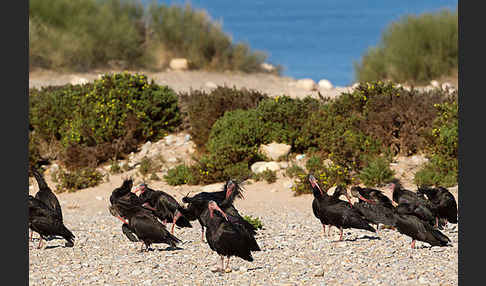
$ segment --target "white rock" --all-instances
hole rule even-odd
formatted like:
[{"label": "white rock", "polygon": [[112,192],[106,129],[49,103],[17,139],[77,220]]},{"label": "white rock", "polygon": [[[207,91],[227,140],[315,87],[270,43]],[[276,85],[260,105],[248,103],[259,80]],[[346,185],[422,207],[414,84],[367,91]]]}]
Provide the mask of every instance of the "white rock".
[{"label": "white rock", "polygon": [[175,141],[176,143],[176,139],[174,135],[169,135],[165,137],[164,138],[165,144],[169,146],[173,144]]},{"label": "white rock", "polygon": [[333,86],[331,82],[329,80],[325,79],[321,79],[318,83],[320,89],[322,89],[329,90],[333,88]]},{"label": "white rock", "polygon": [[217,85],[213,82],[209,81],[205,83],[205,86],[206,88],[215,89],[217,88]]},{"label": "white rock", "polygon": [[260,162],[255,162],[251,167],[252,172],[258,174],[268,169],[269,170],[274,171],[278,171],[280,168],[279,164],[276,162],[266,162],[262,161]]},{"label": "white rock", "polygon": [[435,80],[431,80],[433,81],[430,81],[430,85],[433,87],[438,88],[439,86],[439,82]]},{"label": "white rock", "polygon": [[178,161],[177,158],[173,157],[170,158],[169,159],[168,157],[167,162],[172,163],[176,163]]},{"label": "white rock", "polygon": [[187,59],[183,58],[175,58],[171,60],[169,65],[171,69],[176,70],[187,70],[188,68],[188,63]]},{"label": "white rock", "polygon": [[296,160],[303,160],[305,158],[305,154],[299,154],[296,156]]},{"label": "white rock", "polygon": [[186,134],[184,137],[184,142],[189,142],[191,139],[191,135],[190,134]]},{"label": "white rock", "polygon": [[77,76],[72,76],[71,79],[70,83],[73,85],[81,85],[85,84],[89,82],[89,80],[85,78]]},{"label": "white rock", "polygon": [[289,163],[285,161],[280,161],[282,162],[278,162],[281,169],[285,169],[288,168]]},{"label": "white rock", "polygon": [[275,67],[273,65],[266,63],[262,63],[261,65],[261,69],[262,69],[267,72],[271,72],[275,70]]},{"label": "white rock", "polygon": [[285,156],[289,154],[291,147],[290,145],[277,143],[276,142],[272,142],[272,143],[265,145],[261,145],[260,148],[260,152],[261,152],[265,155],[273,160],[276,160],[282,156]]},{"label": "white rock", "polygon": [[297,81],[296,86],[298,88],[300,88],[309,91],[315,90],[317,89],[317,85],[314,80],[306,78],[307,79],[301,79]]}]

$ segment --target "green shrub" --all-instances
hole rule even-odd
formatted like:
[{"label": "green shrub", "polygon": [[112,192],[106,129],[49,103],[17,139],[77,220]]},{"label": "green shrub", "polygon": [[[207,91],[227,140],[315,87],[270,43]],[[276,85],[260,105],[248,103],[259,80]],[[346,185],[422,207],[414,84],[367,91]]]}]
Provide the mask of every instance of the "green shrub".
[{"label": "green shrub", "polygon": [[110,165],[110,173],[115,174],[121,173],[122,171],[122,169],[118,161],[116,160],[111,160]]},{"label": "green shrub", "polygon": [[59,182],[56,186],[58,192],[62,192],[66,191],[71,192],[82,189],[96,186],[102,182],[103,176],[100,172],[93,168],[85,168],[83,169],[79,169],[75,171],[71,172],[67,172],[64,170],[60,169],[57,175],[57,179]]},{"label": "green shrub", "polygon": [[29,111],[30,123],[41,138],[49,142],[57,140],[63,143],[64,149],[61,158],[67,167],[77,167],[94,166],[117,155],[122,155],[134,151],[138,143],[148,140],[157,140],[175,129],[181,122],[181,116],[178,106],[178,100],[175,92],[166,86],[159,86],[153,82],[149,83],[146,76],[141,74],[131,74],[125,72],[114,74],[107,74],[93,83],[82,85],[67,85],[59,87],[50,87],[39,89],[30,89],[29,104]]},{"label": "green shrub", "polygon": [[257,108],[260,117],[267,125],[271,126],[272,133],[268,135],[269,139],[273,141],[285,143],[291,145],[294,151],[299,152],[305,151],[308,147],[306,144],[306,138],[301,137],[302,127],[307,121],[309,116],[318,110],[320,103],[319,101],[310,97],[306,97],[302,99],[296,98],[292,98],[288,96],[276,96],[278,97],[262,100],[259,104]]},{"label": "green shrub", "polygon": [[458,11],[443,10],[436,13],[425,13],[417,16],[408,15],[395,22],[391,23],[382,35],[381,40],[377,46],[369,49],[363,57],[361,63],[355,63],[355,73],[358,81],[367,81],[388,79],[399,82],[425,83],[442,76],[448,76],[458,69]]},{"label": "green shrub", "polygon": [[153,173],[157,171],[158,170],[160,166],[154,162],[151,158],[145,157],[140,161],[139,172],[143,177],[146,177],[149,173]]},{"label": "green shrub", "polygon": [[87,0],[31,0],[29,4],[29,56],[30,66],[55,69],[64,69],[82,71],[99,67],[105,67],[114,62],[118,63],[122,68],[146,66],[150,63],[150,58],[144,48],[145,36],[145,29],[143,21],[143,5],[134,1],[112,0],[107,1]]},{"label": "green shrub", "polygon": [[414,181],[418,185],[422,186],[439,185],[447,187],[453,186],[457,184],[458,172],[458,104],[457,97],[451,101],[434,105],[438,110],[439,114],[436,119],[428,138],[429,142],[427,150],[429,161],[415,175]]},{"label": "green shrub", "polygon": [[264,180],[269,184],[276,182],[277,178],[277,176],[276,171],[268,170],[270,169],[266,169],[262,172],[257,174],[255,173],[254,172],[252,178],[256,180],[257,181]]},{"label": "green shrub", "polygon": [[368,161],[367,165],[361,170],[358,176],[361,181],[368,187],[372,187],[379,186],[390,181],[393,177],[395,173],[390,167],[390,162],[388,159],[381,156],[377,156],[379,157],[372,158]]},{"label": "green shrub", "polygon": [[294,163],[292,163],[292,165],[288,167],[285,171],[286,176],[290,178],[292,178],[296,177],[300,175],[305,175],[305,170],[301,167],[297,165]]},{"label": "green shrub", "polygon": [[189,3],[183,7],[175,5],[169,6],[162,4],[158,4],[154,2],[148,9],[149,26],[153,32],[153,42],[162,43],[166,49],[176,57],[183,57],[187,58],[193,68],[202,68],[216,70],[238,70],[246,72],[261,71],[260,65],[266,58],[265,54],[261,52],[251,52],[248,46],[242,43],[233,44],[230,37],[224,33],[219,23],[213,22],[204,10],[193,10]]},{"label": "green shrub", "polygon": [[[306,168],[311,168],[308,173],[312,173],[318,180],[324,192],[325,191],[334,186],[341,185],[348,185],[356,180],[355,176],[350,168],[332,162],[326,161],[314,155],[314,159],[309,158],[308,162],[311,161],[311,165],[307,164]],[[307,180],[307,173],[303,173],[298,175],[292,188],[294,195],[308,194],[312,194],[312,191]]]},{"label": "green shrub", "polygon": [[262,99],[268,98],[267,95],[254,90],[232,88],[220,86],[208,93],[201,90],[194,90],[186,93],[182,91],[179,95],[182,110],[186,113],[188,124],[189,132],[193,141],[200,151],[204,151],[205,144],[207,143],[212,126],[216,120],[223,116],[226,111],[230,111],[238,109],[245,109],[255,108]]},{"label": "green shrub", "polygon": [[173,168],[169,169],[166,175],[164,175],[164,178],[169,185],[173,185],[173,186],[177,185],[186,184],[191,182],[191,178],[192,176],[189,168],[184,163]]},{"label": "green shrub", "polygon": [[249,223],[253,225],[256,229],[263,229],[263,224],[259,218],[257,217],[249,216],[245,215],[244,217],[243,215],[244,220],[245,220]]}]

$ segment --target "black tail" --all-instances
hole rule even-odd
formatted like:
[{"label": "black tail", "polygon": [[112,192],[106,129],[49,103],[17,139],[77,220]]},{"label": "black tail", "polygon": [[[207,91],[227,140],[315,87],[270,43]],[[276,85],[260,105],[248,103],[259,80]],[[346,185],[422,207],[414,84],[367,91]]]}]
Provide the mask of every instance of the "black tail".
[{"label": "black tail", "polygon": [[185,227],[192,228],[192,224],[190,222],[186,217],[182,216],[177,219],[176,224],[179,227]]},{"label": "black tail", "polygon": [[71,248],[74,244],[74,241],[75,237],[73,233],[63,225],[62,224],[60,234],[64,239],[68,241],[68,244]]},{"label": "black tail", "polygon": [[38,184],[40,190],[43,189],[49,188],[42,174],[40,174],[38,170],[35,168],[31,168],[31,172],[32,172]]},{"label": "black tail", "polygon": [[178,239],[178,238],[171,234],[172,233],[167,232],[167,242],[165,242],[173,247],[176,247],[177,244],[181,242],[182,241]]},{"label": "black tail", "polygon": [[431,229],[432,234],[438,241],[441,246],[443,246],[447,245],[450,240],[448,237],[438,230],[437,229],[433,229],[432,231]]}]

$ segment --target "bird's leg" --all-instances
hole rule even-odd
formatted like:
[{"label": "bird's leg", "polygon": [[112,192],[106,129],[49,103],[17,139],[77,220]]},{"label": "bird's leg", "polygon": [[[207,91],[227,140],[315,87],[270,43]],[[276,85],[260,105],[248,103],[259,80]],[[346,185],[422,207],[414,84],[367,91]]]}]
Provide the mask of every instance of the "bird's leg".
[{"label": "bird's leg", "polygon": [[323,234],[325,237],[326,232],[325,234],[325,224],[322,224],[323,228]]},{"label": "bird's leg", "polygon": [[181,216],[182,214],[177,210],[176,209],[173,220],[172,224],[171,233],[172,234],[174,234],[174,229],[176,222]]},{"label": "bird's leg", "polygon": [[330,236],[330,233],[332,225],[329,225],[328,230],[328,236]]},{"label": "bird's leg", "polygon": [[339,241],[342,241],[343,237],[343,231],[342,227],[338,228],[340,229],[340,237]]},{"label": "bird's leg", "polygon": [[230,256],[227,257],[227,262],[226,269],[230,269],[231,270],[229,263],[230,263]]},{"label": "bird's leg", "polygon": [[41,248],[41,244],[43,241],[42,235],[39,240],[39,243],[37,248],[40,249]]},{"label": "bird's leg", "polygon": [[221,272],[224,272],[224,256],[221,255],[220,257],[221,259]]},{"label": "bird's leg", "polygon": [[33,240],[33,232],[34,231],[30,230],[30,234],[29,239],[32,243]]},{"label": "bird's leg", "polygon": [[204,226],[201,226],[201,241],[204,242],[205,242],[204,239]]},{"label": "bird's leg", "polygon": [[438,228],[439,225],[438,220],[438,216],[436,216],[435,219],[435,228]]},{"label": "bird's leg", "polygon": [[411,247],[413,249],[415,249],[415,240],[412,240]]}]

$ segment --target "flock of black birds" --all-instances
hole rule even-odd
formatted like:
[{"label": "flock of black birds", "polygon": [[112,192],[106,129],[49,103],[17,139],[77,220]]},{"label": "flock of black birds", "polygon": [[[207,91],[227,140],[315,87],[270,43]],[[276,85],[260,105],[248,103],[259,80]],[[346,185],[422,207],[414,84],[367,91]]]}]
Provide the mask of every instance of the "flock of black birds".
[{"label": "flock of black birds", "polygon": [[[434,188],[419,187],[416,193],[405,189],[396,178],[389,184],[393,190],[392,201],[379,190],[355,186],[351,187],[351,196],[358,198],[358,202],[352,204],[349,196],[345,188],[338,185],[331,196],[322,190],[316,178],[311,173],[307,178],[313,191],[314,199],[312,205],[314,215],[321,221],[325,235],[325,225],[338,227],[340,231],[340,241],[343,237],[343,229],[352,228],[377,232],[370,224],[375,224],[377,229],[382,224],[412,238],[411,248],[415,248],[415,241],[419,240],[428,243],[433,246],[446,246],[451,240],[439,230],[447,223],[457,223],[457,203],[453,195],[446,189],[442,187]],[[342,195],[347,196],[348,202],[338,199]]]},{"label": "flock of black birds", "polygon": [[[220,192],[201,192],[191,197],[187,195],[181,200],[188,205],[183,207],[170,195],[162,191],[150,189],[144,182],[133,190],[133,178],[126,178],[120,187],[114,189],[110,197],[109,212],[115,217],[122,221],[122,232],[131,242],[141,242],[141,252],[149,250],[152,243],[164,243],[175,249],[181,241],[174,234],[174,226],[192,228],[191,221],[197,220],[201,226],[201,239],[204,243],[204,234],[209,247],[221,257],[221,272],[229,268],[230,257],[236,256],[248,261],[253,261],[252,252],[261,250],[255,238],[257,229],[243,218],[233,204],[236,198],[243,198],[241,183],[229,179]],[[451,240],[439,230],[447,223],[457,223],[457,204],[452,194],[446,188],[418,188],[417,192],[405,190],[397,179],[392,182],[393,194],[391,200],[379,190],[354,186],[350,190],[351,195],[359,200],[353,204],[345,187],[337,186],[333,194],[329,195],[321,189],[317,179],[310,173],[307,178],[313,193],[314,199],[312,203],[313,213],[322,223],[325,236],[325,226],[334,226],[340,230],[340,240],[343,240],[343,229],[352,228],[376,232],[380,223],[412,238],[411,248],[415,248],[415,240],[426,242],[433,246],[446,246]],[[29,194],[29,229],[40,234],[38,249],[43,241],[61,237],[66,240],[65,247],[74,247],[74,236],[63,223],[62,211],[58,199],[48,186],[43,177],[37,170],[31,170],[40,188],[34,197]],[[166,223],[173,223],[170,232],[166,228]],[[349,201],[340,200],[343,194]],[[224,269],[224,257],[228,258]],[[29,238],[32,242],[32,231]],[[370,225],[376,224],[376,229]]]}]

